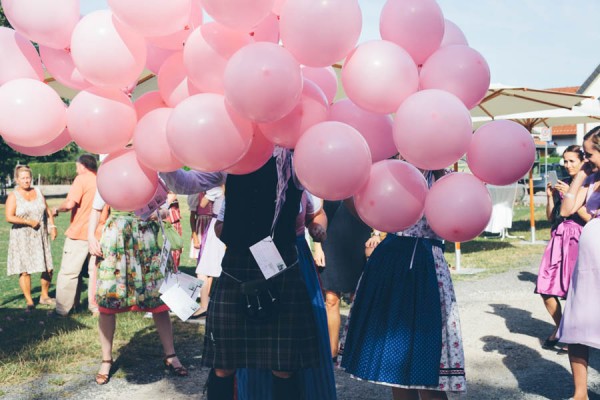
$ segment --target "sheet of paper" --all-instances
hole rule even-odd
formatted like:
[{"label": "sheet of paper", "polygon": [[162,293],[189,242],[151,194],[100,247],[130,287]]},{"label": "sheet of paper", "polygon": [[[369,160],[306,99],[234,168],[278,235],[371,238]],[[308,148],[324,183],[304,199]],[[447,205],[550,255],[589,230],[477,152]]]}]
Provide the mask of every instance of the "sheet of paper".
[{"label": "sheet of paper", "polygon": [[203,281],[193,276],[180,272],[175,273],[171,272],[167,272],[164,279],[163,283],[159,289],[159,293],[163,294],[168,291],[171,287],[176,286],[180,287],[192,300],[196,301],[200,293],[200,288],[202,287]]},{"label": "sheet of paper", "polygon": [[266,279],[268,279],[281,272],[287,267],[275,245],[272,238],[269,236],[249,248],[258,265]]},{"label": "sheet of paper", "polygon": [[179,286],[176,285],[171,287],[164,293],[160,297],[165,304],[168,305],[172,312],[174,312],[181,320],[186,321],[200,307],[198,303],[190,298],[186,292]]}]

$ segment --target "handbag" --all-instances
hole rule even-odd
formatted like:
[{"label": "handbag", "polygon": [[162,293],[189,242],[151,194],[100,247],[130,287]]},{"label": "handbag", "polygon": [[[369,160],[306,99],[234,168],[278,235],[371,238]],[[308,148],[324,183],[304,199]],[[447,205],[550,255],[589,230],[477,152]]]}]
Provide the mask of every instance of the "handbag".
[{"label": "handbag", "polygon": [[171,250],[179,250],[183,249],[183,237],[178,233],[170,222],[163,221],[164,235],[171,245]]},{"label": "handbag", "polygon": [[239,283],[240,287],[240,297],[238,302],[242,312],[248,320],[260,322],[269,320],[278,314],[279,306],[279,295],[271,281],[263,279],[258,279]]}]

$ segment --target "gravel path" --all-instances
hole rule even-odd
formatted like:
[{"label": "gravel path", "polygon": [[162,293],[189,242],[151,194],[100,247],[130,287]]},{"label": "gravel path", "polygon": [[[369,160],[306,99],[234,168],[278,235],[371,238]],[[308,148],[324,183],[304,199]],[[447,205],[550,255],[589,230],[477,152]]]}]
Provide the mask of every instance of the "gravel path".
[{"label": "gravel path", "polygon": [[[482,279],[455,283],[459,305],[465,346],[469,393],[460,399],[525,399],[568,399],[571,393],[572,383],[567,356],[541,349],[541,340],[551,332],[552,326],[540,298],[532,293],[538,265],[522,268]],[[135,400],[140,399],[205,399],[201,392],[208,371],[199,368],[199,353],[185,357],[190,363],[191,376],[183,379],[166,376],[159,366],[159,361],[145,362],[141,367],[125,369],[125,378],[113,378],[107,386],[98,386],[91,380],[98,366],[92,364],[67,376],[47,376],[23,386],[1,388],[5,393],[0,399],[58,399],[69,398],[85,400],[120,399]],[[391,399],[390,390],[384,387],[350,379],[344,372],[336,371],[339,400]],[[596,351],[592,351],[590,362],[590,399],[600,400],[600,359]]]}]

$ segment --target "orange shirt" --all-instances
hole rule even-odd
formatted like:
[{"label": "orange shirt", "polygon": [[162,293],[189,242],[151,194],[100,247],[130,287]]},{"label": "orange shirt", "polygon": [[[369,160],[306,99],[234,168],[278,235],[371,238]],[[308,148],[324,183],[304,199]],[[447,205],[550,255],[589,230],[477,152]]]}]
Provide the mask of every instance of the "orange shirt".
[{"label": "orange shirt", "polygon": [[69,227],[65,233],[68,238],[75,240],[87,240],[88,226],[89,218],[96,189],[96,174],[89,171],[77,176],[74,181],[67,196],[67,200],[75,201],[76,205],[71,211],[71,222]]}]

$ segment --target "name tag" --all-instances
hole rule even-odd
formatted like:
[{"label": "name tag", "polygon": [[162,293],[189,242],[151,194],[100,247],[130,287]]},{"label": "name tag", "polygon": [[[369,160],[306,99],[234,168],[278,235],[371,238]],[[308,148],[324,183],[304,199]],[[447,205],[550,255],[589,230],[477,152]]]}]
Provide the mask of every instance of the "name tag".
[{"label": "name tag", "polygon": [[249,248],[251,252],[265,278],[268,279],[285,270],[287,267],[281,255],[277,249],[271,237],[268,236]]}]

